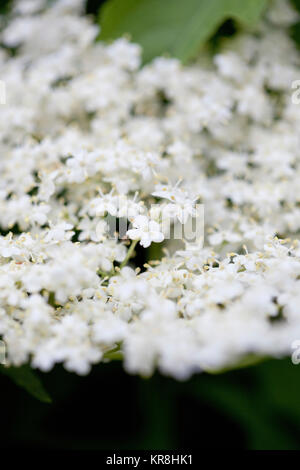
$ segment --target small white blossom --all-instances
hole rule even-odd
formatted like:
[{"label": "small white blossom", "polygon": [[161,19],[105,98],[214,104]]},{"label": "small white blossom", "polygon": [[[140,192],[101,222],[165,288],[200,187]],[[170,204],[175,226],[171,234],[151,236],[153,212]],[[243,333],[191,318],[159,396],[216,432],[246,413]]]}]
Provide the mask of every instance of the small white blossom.
[{"label": "small white blossom", "polygon": [[132,223],[134,228],[127,231],[127,235],[130,239],[135,240],[139,240],[141,245],[145,248],[149,247],[152,242],[160,243],[164,240],[164,236],[160,229],[160,225],[153,220],[149,220],[146,216],[140,215],[134,218]]}]

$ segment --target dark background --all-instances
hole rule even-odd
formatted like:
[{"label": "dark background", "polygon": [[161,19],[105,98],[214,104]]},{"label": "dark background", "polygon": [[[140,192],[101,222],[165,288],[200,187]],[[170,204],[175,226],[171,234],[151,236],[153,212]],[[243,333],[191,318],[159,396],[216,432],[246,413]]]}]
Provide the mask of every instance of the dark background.
[{"label": "dark background", "polygon": [[207,449],[211,448],[238,449],[299,449],[300,425],[300,367],[294,365],[287,359],[283,361],[269,361],[248,369],[238,370],[219,375],[199,374],[186,382],[178,382],[157,373],[150,379],[145,379],[125,373],[120,362],[96,365],[89,376],[82,377],[66,372],[60,365],[48,374],[38,373],[53,401],[52,405],[41,403],[16,386],[8,377],[1,376],[1,417],[0,446],[5,448],[48,449],[54,450],[91,449],[121,450],[126,449]]}]

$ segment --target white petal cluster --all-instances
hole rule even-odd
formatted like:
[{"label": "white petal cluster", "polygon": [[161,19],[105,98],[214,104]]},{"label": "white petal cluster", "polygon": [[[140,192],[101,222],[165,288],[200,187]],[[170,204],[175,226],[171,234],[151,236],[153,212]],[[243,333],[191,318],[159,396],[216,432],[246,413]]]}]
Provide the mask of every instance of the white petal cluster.
[{"label": "white petal cluster", "polygon": [[[142,67],[140,47],[121,38],[110,45],[95,41],[99,30],[82,12],[82,0],[18,0],[15,4],[10,20],[1,22],[0,79],[6,83],[7,101],[0,109],[0,333],[7,346],[8,364],[20,365],[29,362],[37,368],[48,372],[56,363],[63,363],[68,370],[86,375],[93,364],[108,359],[117,351],[123,356],[126,371],[150,375],[156,369],[182,380],[199,370],[216,370],[235,365],[250,355],[279,357],[289,353],[293,341],[300,338],[300,148],[299,141],[300,107],[291,102],[291,82],[299,78],[300,56],[288,36],[286,28],[298,18],[287,2],[279,1],[252,33],[242,33],[227,41],[213,59],[203,54],[195,63],[184,67],[176,59],[159,58]],[[195,203],[205,204],[205,243],[197,245],[182,241],[179,247],[168,238],[160,222],[184,223],[188,217],[195,217]],[[122,236],[113,238],[109,231],[109,219],[120,222],[125,218],[131,225]],[[165,257],[160,261],[151,259],[152,244],[164,243]],[[139,265],[133,249],[139,243],[147,261],[146,266]]]}]

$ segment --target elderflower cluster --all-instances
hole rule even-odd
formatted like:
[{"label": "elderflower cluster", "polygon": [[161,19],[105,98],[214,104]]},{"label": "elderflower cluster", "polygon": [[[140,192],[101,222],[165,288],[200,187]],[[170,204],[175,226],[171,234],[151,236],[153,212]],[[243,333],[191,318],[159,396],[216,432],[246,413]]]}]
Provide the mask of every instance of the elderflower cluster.
[{"label": "elderflower cluster", "polygon": [[[98,27],[82,14],[83,0],[20,0],[15,3],[11,17],[1,19],[0,79],[6,83],[6,104],[0,107],[0,334],[7,347],[7,362],[17,366],[29,362],[34,367],[48,372],[57,362],[79,374],[87,374],[94,363],[108,360],[116,352],[122,356],[127,371],[148,376],[156,369],[181,380],[200,370],[217,370],[235,365],[251,355],[279,357],[289,353],[292,341],[300,337],[300,244],[300,148],[299,143],[300,107],[291,103],[291,83],[299,77],[300,56],[288,36],[287,27],[299,19],[287,2],[277,1],[255,30],[228,39],[213,58],[203,52],[195,63],[184,67],[175,59],[160,57],[143,67],[140,47],[121,38],[110,44],[97,41]],[[205,241],[194,243],[168,239],[161,221],[184,224],[187,218],[195,216],[196,203],[204,204],[205,213]],[[130,225],[122,236],[111,236],[108,218],[119,222],[125,218]],[[158,261],[153,247],[164,247],[164,257]]]}]

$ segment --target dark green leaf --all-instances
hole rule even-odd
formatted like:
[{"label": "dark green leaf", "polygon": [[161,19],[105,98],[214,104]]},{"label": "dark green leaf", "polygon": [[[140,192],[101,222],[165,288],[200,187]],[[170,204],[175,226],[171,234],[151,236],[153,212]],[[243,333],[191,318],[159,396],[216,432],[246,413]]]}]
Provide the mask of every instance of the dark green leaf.
[{"label": "dark green leaf", "polygon": [[30,394],[39,400],[46,403],[51,403],[52,400],[44,388],[40,380],[37,376],[28,365],[25,365],[20,367],[10,367],[0,366],[0,372],[6,375],[12,379],[17,385],[23,388]]},{"label": "dark green leaf", "polygon": [[292,364],[290,359],[285,360],[272,360],[264,362],[250,369],[238,370],[215,376],[205,374],[194,386],[192,390],[194,394],[211,403],[239,423],[248,435],[248,446],[252,449],[271,449],[275,450],[286,449],[298,449],[300,406],[299,398],[300,370]]}]

